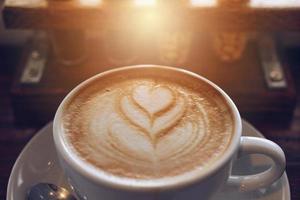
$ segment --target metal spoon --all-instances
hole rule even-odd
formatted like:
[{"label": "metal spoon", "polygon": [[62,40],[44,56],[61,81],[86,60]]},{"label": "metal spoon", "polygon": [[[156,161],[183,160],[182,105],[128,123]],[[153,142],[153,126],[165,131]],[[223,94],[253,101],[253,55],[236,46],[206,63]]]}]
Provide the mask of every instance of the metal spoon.
[{"label": "metal spoon", "polygon": [[47,183],[39,183],[31,188],[28,194],[27,200],[76,200],[76,199],[69,191],[62,187],[57,186],[53,184]]}]

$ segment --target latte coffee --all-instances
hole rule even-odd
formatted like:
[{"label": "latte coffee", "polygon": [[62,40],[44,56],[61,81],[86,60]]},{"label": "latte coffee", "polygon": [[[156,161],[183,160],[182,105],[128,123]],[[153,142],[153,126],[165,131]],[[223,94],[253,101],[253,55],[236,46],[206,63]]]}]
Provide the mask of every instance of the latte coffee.
[{"label": "latte coffee", "polygon": [[81,159],[98,169],[114,176],[137,179],[155,179],[176,176],[194,170],[200,170],[212,166],[215,160],[220,159],[230,144],[234,131],[234,118],[229,105],[220,92],[204,81],[179,71],[161,68],[136,68],[107,73],[88,81],[70,97],[68,102],[64,105],[62,117],[63,123],[64,137],[71,150]]}]

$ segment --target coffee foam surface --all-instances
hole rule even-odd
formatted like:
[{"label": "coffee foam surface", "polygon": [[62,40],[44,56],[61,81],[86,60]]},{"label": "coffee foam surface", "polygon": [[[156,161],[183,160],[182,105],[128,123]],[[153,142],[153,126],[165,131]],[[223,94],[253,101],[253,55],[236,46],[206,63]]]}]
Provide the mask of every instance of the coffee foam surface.
[{"label": "coffee foam surface", "polygon": [[151,73],[137,76],[118,76],[93,82],[82,89],[76,94],[64,109],[63,122],[65,135],[69,145],[79,157],[94,166],[108,173],[123,177],[142,179],[157,178],[175,176],[196,169],[206,167],[222,156],[230,142],[233,131],[233,119],[232,114],[223,97],[214,89],[206,83],[195,84],[195,80],[167,78],[172,76],[159,75],[152,76]]}]

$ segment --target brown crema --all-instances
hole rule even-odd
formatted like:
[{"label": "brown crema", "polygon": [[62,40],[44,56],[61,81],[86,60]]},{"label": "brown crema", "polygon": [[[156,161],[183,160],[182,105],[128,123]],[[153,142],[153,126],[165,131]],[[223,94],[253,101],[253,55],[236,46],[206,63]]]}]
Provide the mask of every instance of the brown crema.
[{"label": "brown crema", "polygon": [[139,68],[114,72],[99,77],[87,83],[73,95],[63,109],[63,124],[64,136],[69,146],[76,155],[101,171],[121,177],[140,179],[155,179],[176,176],[197,169],[208,167],[223,155],[231,141],[234,130],[234,122],[233,115],[228,104],[223,96],[214,88],[204,81],[185,73],[161,68]]}]

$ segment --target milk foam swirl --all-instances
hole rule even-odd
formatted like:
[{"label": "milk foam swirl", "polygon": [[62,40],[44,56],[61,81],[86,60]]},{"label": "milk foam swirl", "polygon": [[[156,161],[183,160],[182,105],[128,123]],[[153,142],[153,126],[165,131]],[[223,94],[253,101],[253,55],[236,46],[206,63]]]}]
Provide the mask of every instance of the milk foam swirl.
[{"label": "milk foam swirl", "polygon": [[[116,104],[117,111],[120,118],[118,121],[112,120],[118,117],[113,116],[108,128],[108,131],[115,143],[123,147],[118,151],[122,152],[126,151],[128,156],[129,154],[132,159],[138,159],[137,155],[144,160],[152,159],[161,161],[176,155],[176,151],[182,153],[181,149],[185,144],[190,145],[195,137],[196,135],[199,141],[203,134],[199,128],[201,120],[197,121],[182,121],[186,111],[187,105],[187,100],[185,96],[165,86],[137,85],[130,94],[122,95]],[[186,137],[187,140],[183,140],[176,143],[174,142],[179,140],[180,135],[190,133],[191,137]],[[142,147],[136,144],[132,145],[134,140],[138,140]],[[130,139],[129,143],[127,143],[125,138]],[[172,144],[167,144],[168,142],[172,142]]]},{"label": "milk foam swirl", "polygon": [[135,80],[122,83],[122,87],[112,87],[108,90],[91,95],[83,102],[71,104],[64,119],[67,135],[76,152],[84,159],[88,161],[93,165],[115,175],[136,178],[156,178],[175,175],[190,170],[195,167],[201,167],[212,158],[221,155],[229,141],[232,130],[230,116],[223,117],[215,115],[225,107],[216,105],[204,98],[175,84],[146,80]]}]

